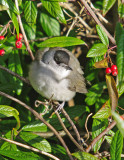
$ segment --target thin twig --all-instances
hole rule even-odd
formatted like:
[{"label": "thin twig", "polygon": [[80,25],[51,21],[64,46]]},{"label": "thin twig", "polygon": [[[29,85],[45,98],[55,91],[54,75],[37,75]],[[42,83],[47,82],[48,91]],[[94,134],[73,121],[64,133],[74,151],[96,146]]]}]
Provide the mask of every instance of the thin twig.
[{"label": "thin twig", "polygon": [[92,30],[88,24],[74,11],[67,3],[62,4],[64,3],[61,3],[60,5],[65,8],[71,11],[75,16],[76,17],[77,17],[84,26],[90,31]]},{"label": "thin twig", "polygon": [[4,32],[5,30],[7,33],[7,28],[9,28],[10,24],[11,23],[12,23],[11,19],[3,28],[0,32],[0,37]]},{"label": "thin twig", "polygon": [[[17,15],[20,28],[24,38],[26,47],[28,52],[30,55],[32,60],[34,60],[34,57],[29,45],[25,32],[23,26],[21,19],[20,14]],[[15,0],[15,4],[18,11],[19,12],[18,0]]]},{"label": "thin twig", "polygon": [[[66,133],[72,141],[78,148],[79,149],[82,151],[84,151],[83,147],[77,143],[77,142],[70,133],[64,124],[58,112],[55,112],[55,114],[56,114],[61,125]],[[56,110],[56,109],[57,108],[53,109]]]},{"label": "thin twig", "polygon": [[98,140],[99,140],[110,130],[116,125],[116,122],[114,120],[106,129],[93,140],[86,150],[86,152],[89,152],[91,150]]},{"label": "thin twig", "polygon": [[10,143],[15,144],[21,147],[31,150],[35,152],[37,152],[44,155],[56,160],[60,160],[60,159],[51,154],[40,150],[30,146],[20,143],[16,141],[11,140],[1,137],[0,138],[0,139]]},{"label": "thin twig", "polygon": [[61,111],[64,115],[71,125],[76,134],[78,142],[82,141],[81,140],[80,135],[75,125],[65,110],[62,108]]},{"label": "thin twig", "polygon": [[16,77],[29,85],[30,85],[30,84],[29,80],[25,78],[14,72],[0,65],[0,69],[1,69]]},{"label": "thin twig", "polygon": [[101,26],[107,35],[111,42],[115,45],[116,44],[115,40],[112,36],[106,29],[103,25],[99,20],[93,11],[87,3],[86,0],[80,0],[80,1],[86,8],[93,18],[97,24]]},{"label": "thin twig", "polygon": [[37,119],[38,119],[44,123],[49,129],[50,127],[51,132],[52,130],[56,136],[62,144],[66,151],[70,159],[73,160],[73,158],[69,150],[61,136],[59,135],[55,128],[51,125],[42,117],[33,109],[26,104],[16,98],[9,95],[5,93],[0,91],[0,95],[10,99],[16,102],[24,107],[32,113],[35,114],[33,115],[37,117]]},{"label": "thin twig", "polygon": [[85,139],[85,143],[89,138],[89,132],[87,126],[87,122],[88,124],[89,117],[93,115],[93,113],[90,113],[87,117],[86,119],[85,126],[86,131],[88,136],[86,140]]}]

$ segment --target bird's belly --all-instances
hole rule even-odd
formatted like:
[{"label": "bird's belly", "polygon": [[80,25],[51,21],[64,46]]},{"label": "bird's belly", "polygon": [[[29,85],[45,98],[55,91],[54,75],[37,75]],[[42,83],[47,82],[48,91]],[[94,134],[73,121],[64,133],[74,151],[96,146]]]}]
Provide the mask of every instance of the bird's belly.
[{"label": "bird's belly", "polygon": [[38,92],[43,96],[49,99],[52,98],[54,100],[63,101],[67,101],[71,99],[75,96],[75,92],[72,92],[72,91],[68,89],[68,80],[66,79],[64,79],[59,82],[55,82],[55,81],[51,79],[52,80],[48,79],[50,80],[45,79],[44,83],[44,87],[43,85],[39,85],[37,92]]}]

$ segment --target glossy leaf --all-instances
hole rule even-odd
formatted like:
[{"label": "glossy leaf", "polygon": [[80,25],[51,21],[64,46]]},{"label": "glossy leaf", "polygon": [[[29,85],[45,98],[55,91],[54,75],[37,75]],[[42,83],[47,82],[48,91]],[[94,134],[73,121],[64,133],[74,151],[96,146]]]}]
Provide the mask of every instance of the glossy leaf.
[{"label": "glossy leaf", "polygon": [[117,124],[117,126],[124,138],[124,121],[123,117],[122,119],[120,115],[115,112],[112,111],[112,114]]},{"label": "glossy leaf", "polygon": [[17,127],[15,128],[19,129],[20,125],[20,120],[18,114],[19,116],[19,112],[14,108],[6,105],[0,105],[0,118],[9,117],[13,117],[11,116],[15,117],[15,118],[17,121]]},{"label": "glossy leaf", "polygon": [[120,18],[124,18],[124,3],[121,3],[118,8],[118,13]]},{"label": "glossy leaf", "polygon": [[[92,139],[93,139],[99,135],[107,126],[108,124],[107,119],[106,121],[104,120],[97,119],[93,119],[92,130]],[[98,141],[96,142],[93,148],[94,152],[96,153],[100,148],[103,141],[103,137]]]},{"label": "glossy leaf", "polygon": [[98,158],[91,154],[86,152],[76,152],[71,154],[79,160],[100,160]]},{"label": "glossy leaf", "polygon": [[37,7],[35,3],[36,2],[30,1],[26,1],[24,7],[24,14],[26,21],[29,25],[32,25],[36,23],[37,13]]},{"label": "glossy leaf", "polygon": [[105,83],[103,82],[99,83],[94,85],[89,89],[87,94],[85,95],[87,96],[85,100],[85,101],[87,104],[88,105],[93,105],[97,100],[98,99],[100,98],[103,92],[103,91],[106,87]]},{"label": "glossy leaf", "polygon": [[109,41],[108,37],[101,26],[100,25],[96,25],[97,32],[103,44],[105,44],[108,48],[109,42]]},{"label": "glossy leaf", "polygon": [[19,14],[19,13],[15,5],[12,0],[0,0],[0,4],[1,4],[7,9],[8,9],[17,14]]},{"label": "glossy leaf", "polygon": [[108,100],[102,107],[93,117],[93,118],[102,119],[106,119],[110,117],[111,115],[111,110]]},{"label": "glossy leaf", "polygon": [[[15,50],[11,53],[14,53],[10,55],[12,56],[9,56],[8,64],[8,68],[12,71],[22,76],[23,72],[22,69],[19,55],[17,50]],[[22,86],[23,85],[22,81],[15,77],[14,77],[10,79],[12,83],[13,82],[14,84],[14,81],[17,86],[18,86],[17,89],[16,93],[19,95],[21,94]]]},{"label": "glossy leaf", "polygon": [[123,139],[122,135],[119,131],[119,129],[115,134],[112,141],[110,150],[111,160],[121,160],[121,154],[123,146]]},{"label": "glossy leaf", "polygon": [[40,156],[38,156],[38,155],[31,152],[16,151],[10,151],[6,150],[8,151],[2,150],[0,150],[0,154],[7,157],[17,160],[17,159],[20,160],[24,159],[25,160],[40,160],[38,159],[43,160],[45,159]]},{"label": "glossy leaf", "polygon": [[96,57],[101,56],[105,54],[107,50],[107,46],[105,44],[101,43],[96,43],[98,44],[94,44],[88,52],[87,57]]},{"label": "glossy leaf", "polygon": [[19,26],[16,14],[12,11],[11,10],[7,10],[7,12],[13,23],[16,30],[17,34],[19,34]]},{"label": "glossy leaf", "polygon": [[76,45],[80,45],[85,44],[85,42],[77,38],[72,37],[68,37],[62,36],[64,37],[57,37],[51,38],[37,45],[39,47],[44,47],[42,48],[49,47],[64,47]]},{"label": "glossy leaf", "polygon": [[103,0],[103,15],[105,16],[106,13],[111,9],[114,4],[115,4],[116,0]]},{"label": "glossy leaf", "polygon": [[49,13],[54,17],[59,19],[62,23],[66,24],[66,21],[64,15],[60,6],[58,2],[52,1],[54,2],[51,1],[41,0],[42,4]]},{"label": "glossy leaf", "polygon": [[41,137],[29,132],[21,132],[20,135],[21,138],[28,143],[34,147],[40,150],[47,152],[51,152],[51,147],[47,140]]},{"label": "glossy leaf", "polygon": [[118,92],[116,86],[116,84],[114,78],[110,75],[106,75],[106,81],[108,89],[109,97],[110,97],[111,109],[114,110],[115,110],[118,104]]},{"label": "glossy leaf", "polygon": [[118,83],[119,81],[118,86],[119,90],[119,94],[123,94],[124,92],[123,83],[124,85],[124,30],[120,23],[118,23],[116,27],[116,36],[117,50],[117,61],[118,75]]},{"label": "glossy leaf", "polygon": [[60,25],[58,21],[52,17],[47,13],[42,11],[42,13],[40,15],[40,22],[43,29],[48,36],[60,36]]},{"label": "glossy leaf", "polygon": [[26,125],[22,128],[23,131],[27,131],[40,132],[47,132],[48,131],[47,126],[43,123],[40,122],[42,121],[35,121],[30,124]]}]

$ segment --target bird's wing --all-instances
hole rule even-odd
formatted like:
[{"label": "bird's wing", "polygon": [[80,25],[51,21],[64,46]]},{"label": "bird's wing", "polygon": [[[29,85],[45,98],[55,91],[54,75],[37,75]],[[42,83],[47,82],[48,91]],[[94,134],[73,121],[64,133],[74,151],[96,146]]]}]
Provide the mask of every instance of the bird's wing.
[{"label": "bird's wing", "polygon": [[82,74],[81,76],[81,74],[77,72],[74,72],[67,77],[69,79],[69,83],[68,88],[72,91],[82,93],[87,93],[86,85],[85,78],[84,78]]}]

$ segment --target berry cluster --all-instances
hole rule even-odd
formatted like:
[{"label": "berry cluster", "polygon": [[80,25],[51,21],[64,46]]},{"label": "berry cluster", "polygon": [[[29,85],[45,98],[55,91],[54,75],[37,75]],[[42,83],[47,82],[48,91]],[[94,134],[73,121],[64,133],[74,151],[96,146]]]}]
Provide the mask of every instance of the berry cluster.
[{"label": "berry cluster", "polygon": [[113,76],[117,76],[118,72],[117,66],[116,65],[112,65],[110,69],[109,67],[107,68],[106,69],[106,74],[111,74],[111,72]]},{"label": "berry cluster", "polygon": [[[21,48],[22,46],[22,42],[21,41],[23,38],[23,36],[20,32],[18,37],[16,34],[16,39],[17,39],[15,43],[16,48]],[[3,56],[5,54],[5,50],[4,49],[0,49],[0,56]],[[4,40],[6,38],[4,36],[0,36],[0,40]]]}]

